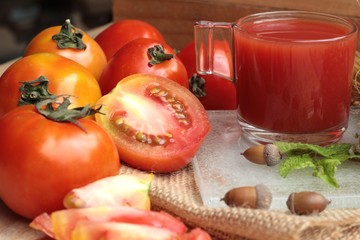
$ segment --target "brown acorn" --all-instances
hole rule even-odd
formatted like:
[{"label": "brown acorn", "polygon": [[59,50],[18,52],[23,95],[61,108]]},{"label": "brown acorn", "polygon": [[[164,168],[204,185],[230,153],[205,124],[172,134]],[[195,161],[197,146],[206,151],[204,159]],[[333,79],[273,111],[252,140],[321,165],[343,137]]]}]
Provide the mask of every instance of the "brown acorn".
[{"label": "brown acorn", "polygon": [[261,184],[254,186],[246,186],[234,188],[228,191],[222,199],[228,206],[233,207],[240,207],[258,209],[269,209],[272,201],[272,196],[271,192],[267,186]]},{"label": "brown acorn", "polygon": [[259,164],[265,164],[269,166],[274,166],[281,162],[283,158],[283,156],[280,152],[277,146],[273,144],[267,144],[265,145],[258,145],[250,147],[243,152],[242,155],[248,160],[254,163]]},{"label": "brown acorn", "polygon": [[290,194],[286,203],[288,208],[292,214],[302,215],[306,215],[319,213],[326,209],[326,208],[330,203],[330,201],[325,198],[322,194],[315,192],[306,191],[302,192],[295,192]]}]

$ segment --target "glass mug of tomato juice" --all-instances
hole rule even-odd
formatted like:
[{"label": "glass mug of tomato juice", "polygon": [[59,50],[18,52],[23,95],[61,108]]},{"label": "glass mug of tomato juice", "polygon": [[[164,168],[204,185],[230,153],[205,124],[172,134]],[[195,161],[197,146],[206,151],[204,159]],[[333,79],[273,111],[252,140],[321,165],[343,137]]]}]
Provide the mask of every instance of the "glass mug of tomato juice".
[{"label": "glass mug of tomato juice", "polygon": [[[281,11],[254,14],[240,19],[235,23],[229,23],[202,21],[196,22],[194,28],[198,72],[202,74],[217,74],[234,81],[237,89],[238,106],[237,110],[238,120],[244,134],[252,141],[263,143],[279,141],[304,142],[318,144],[326,144],[338,141],[347,127],[350,107],[352,76],[357,40],[357,27],[351,22],[339,17],[321,13],[297,11]],[[225,76],[213,64],[212,47],[215,41],[222,41],[227,43],[229,52],[233,57],[233,71]]]}]

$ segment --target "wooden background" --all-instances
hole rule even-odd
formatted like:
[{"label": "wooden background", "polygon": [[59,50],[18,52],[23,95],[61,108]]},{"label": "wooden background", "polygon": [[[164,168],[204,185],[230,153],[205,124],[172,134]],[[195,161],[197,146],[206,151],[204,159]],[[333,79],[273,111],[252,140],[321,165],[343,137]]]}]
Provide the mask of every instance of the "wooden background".
[{"label": "wooden background", "polygon": [[[254,13],[281,10],[304,10],[328,13],[344,17],[349,17],[355,21],[358,26],[360,26],[360,7],[357,0],[261,0],[167,0],[113,0],[113,20],[126,19],[131,18],[144,20],[157,27],[163,34],[169,45],[177,49],[181,49],[186,43],[193,39],[193,23],[198,20],[205,20],[233,22],[239,18]],[[360,48],[360,44],[358,44],[358,51]]]}]

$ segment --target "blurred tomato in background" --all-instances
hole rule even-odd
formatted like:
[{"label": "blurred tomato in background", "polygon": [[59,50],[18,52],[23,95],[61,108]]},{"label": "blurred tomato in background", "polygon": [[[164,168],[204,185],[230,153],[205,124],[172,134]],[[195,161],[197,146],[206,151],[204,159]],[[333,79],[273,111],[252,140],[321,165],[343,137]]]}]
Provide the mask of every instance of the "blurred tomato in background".
[{"label": "blurred tomato in background", "polygon": [[[195,45],[194,41],[190,41],[179,53],[178,56],[185,66],[186,68],[189,79],[189,89],[196,95],[207,110],[231,110],[236,109],[237,105],[235,85],[231,81],[215,75],[203,75],[197,74],[196,67]],[[215,41],[214,44],[214,65],[223,73],[227,75],[230,73],[232,64],[232,60],[226,48],[228,48],[225,42]]]},{"label": "blurred tomato in background", "polygon": [[46,0],[1,0],[0,3],[0,63],[6,62],[22,55],[26,46],[35,35],[44,29],[56,25],[61,25],[65,19],[70,19],[73,24],[85,31],[108,24],[112,21],[112,0],[54,0],[50,1]]}]

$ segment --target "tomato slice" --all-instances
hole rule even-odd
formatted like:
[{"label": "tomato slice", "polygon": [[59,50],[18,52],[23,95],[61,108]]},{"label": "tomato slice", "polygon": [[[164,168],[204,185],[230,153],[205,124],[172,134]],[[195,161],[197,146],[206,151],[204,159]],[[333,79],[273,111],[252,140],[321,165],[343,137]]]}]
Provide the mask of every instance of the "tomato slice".
[{"label": "tomato slice", "polygon": [[205,231],[197,227],[189,230],[181,220],[165,212],[149,211],[141,210],[130,207],[120,206],[116,207],[111,207],[82,208],[72,209],[65,209],[56,211],[50,214],[44,213],[38,216],[29,224],[31,228],[44,232],[48,236],[55,239],[61,239],[65,240],[70,239],[118,239],[158,239],[211,240],[211,236]]},{"label": "tomato slice", "polygon": [[149,192],[151,183],[154,177],[154,174],[121,174],[118,175],[107,177],[97,180],[81,187],[72,189],[64,198],[63,204],[67,208],[78,208],[104,206],[129,206],[140,209],[146,210],[150,210],[151,206]]},{"label": "tomato slice", "polygon": [[117,146],[119,153],[121,159],[131,166],[142,170],[158,172],[170,172],[178,170],[185,166],[191,161],[210,129],[210,125],[206,111],[198,99],[187,89],[181,86],[175,82],[159,76],[147,74],[135,74],[121,80],[113,90],[108,94],[103,96],[98,102],[98,104],[103,104],[103,110],[104,114],[96,114],[95,118],[110,134],[113,138]]},{"label": "tomato slice", "polygon": [[86,222],[84,223],[79,223],[75,228],[72,233],[72,239],[81,240],[96,240],[100,239],[107,240],[127,240],[131,239],[142,240],[179,240],[179,235],[172,231],[165,228],[162,228],[139,224],[126,223],[110,222]]},{"label": "tomato slice", "polygon": [[73,231],[79,223],[93,222],[104,223],[108,222],[127,223],[145,225],[166,229],[174,233],[181,235],[187,233],[187,227],[182,221],[165,212],[149,211],[141,210],[130,207],[122,206],[116,207],[107,207],[85,208],[79,208],[59,210],[51,213],[50,217],[45,213],[38,216],[30,223],[30,226],[35,229],[40,230],[46,233],[51,237],[57,239],[71,239],[71,235]]}]

